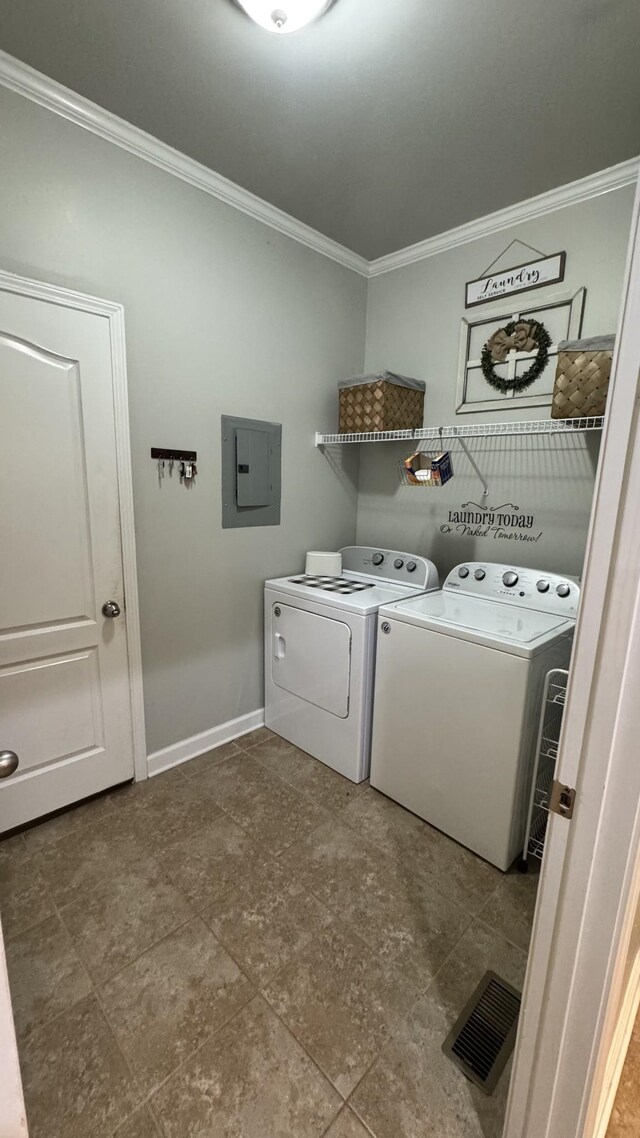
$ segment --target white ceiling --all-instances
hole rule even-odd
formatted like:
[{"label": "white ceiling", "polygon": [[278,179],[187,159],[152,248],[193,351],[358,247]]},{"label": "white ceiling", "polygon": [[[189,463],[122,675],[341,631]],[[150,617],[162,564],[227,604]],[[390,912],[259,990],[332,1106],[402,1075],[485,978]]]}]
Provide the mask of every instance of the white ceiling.
[{"label": "white ceiling", "polygon": [[201,162],[370,260],[640,153],[640,4],[635,0],[469,0],[336,0],[328,13],[308,29],[290,36],[272,36],[252,23],[232,0],[0,0],[0,48]]}]

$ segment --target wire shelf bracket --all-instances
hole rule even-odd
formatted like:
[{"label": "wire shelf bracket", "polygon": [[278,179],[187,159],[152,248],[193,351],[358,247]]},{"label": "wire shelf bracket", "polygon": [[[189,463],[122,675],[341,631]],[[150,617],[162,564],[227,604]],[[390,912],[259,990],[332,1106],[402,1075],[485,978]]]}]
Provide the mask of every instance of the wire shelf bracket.
[{"label": "wire shelf bracket", "polygon": [[489,494],[489,489],[488,484],[465,442],[463,437],[459,436],[456,431],[455,437],[460,444],[461,447],[468,459],[483,487],[482,493],[482,497],[487,497]]}]

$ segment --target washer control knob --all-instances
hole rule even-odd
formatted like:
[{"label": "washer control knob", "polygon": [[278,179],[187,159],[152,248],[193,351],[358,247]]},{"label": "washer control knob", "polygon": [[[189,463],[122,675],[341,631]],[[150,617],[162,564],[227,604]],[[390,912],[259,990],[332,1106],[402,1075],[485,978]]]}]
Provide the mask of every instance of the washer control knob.
[{"label": "washer control knob", "polygon": [[567,598],[570,594],[571,590],[569,585],[565,583],[562,583],[557,586],[556,591],[557,595],[562,598]]},{"label": "washer control knob", "polygon": [[372,563],[376,566],[378,566],[382,564],[384,560],[384,554],[378,552],[373,555],[372,559]]},{"label": "washer control knob", "polygon": [[518,582],[518,574],[513,571],[508,571],[503,574],[502,580],[504,585],[508,587],[514,587]]},{"label": "washer control knob", "polygon": [[389,634],[391,630],[391,626],[389,622],[386,621],[381,624],[381,631],[386,634]]},{"label": "washer control knob", "polygon": [[402,559],[401,558],[397,558],[394,562],[394,568],[399,570],[403,567],[404,563]]},{"label": "washer control knob", "polygon": [[469,576],[469,570],[467,566],[461,566],[458,570],[458,576],[463,579]]},{"label": "washer control knob", "polygon": [[412,573],[416,571],[417,565],[415,561],[409,561],[406,566],[407,572]]},{"label": "washer control knob", "polygon": [[475,571],[474,576],[477,581],[481,581],[485,578],[486,574],[484,569],[479,568]]},{"label": "washer control knob", "polygon": [[549,591],[549,582],[543,579],[538,580],[536,585],[537,591],[541,593],[545,593]]}]

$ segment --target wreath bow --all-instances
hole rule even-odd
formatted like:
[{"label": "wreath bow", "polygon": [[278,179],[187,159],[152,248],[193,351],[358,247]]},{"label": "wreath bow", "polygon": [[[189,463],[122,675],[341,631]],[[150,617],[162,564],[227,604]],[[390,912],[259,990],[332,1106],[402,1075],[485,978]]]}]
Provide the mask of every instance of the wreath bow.
[{"label": "wreath bow", "polygon": [[[548,362],[551,338],[543,323],[532,321],[512,321],[492,334],[482,349],[481,358],[481,366],[484,377],[491,386],[502,393],[510,391],[522,391],[531,385],[544,370]],[[494,365],[506,362],[509,351],[532,352],[537,348],[537,356],[531,366],[523,375],[509,380],[496,375]]]}]

